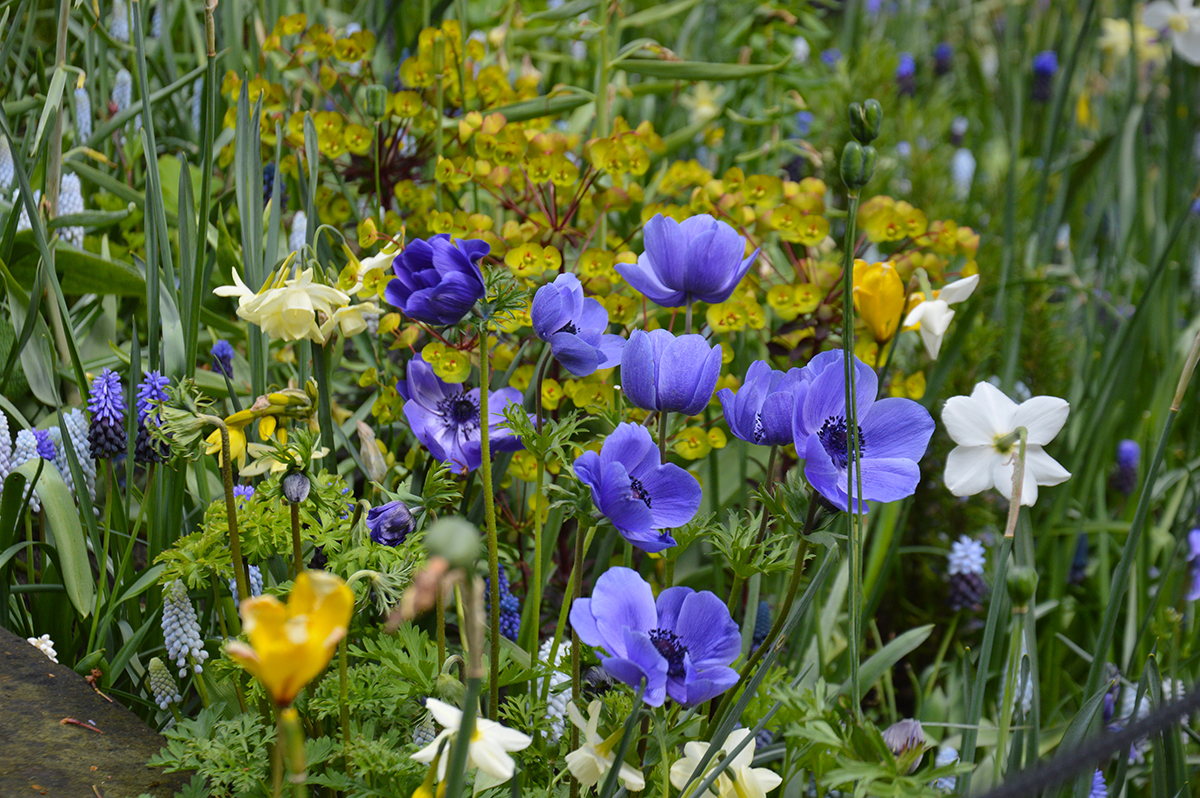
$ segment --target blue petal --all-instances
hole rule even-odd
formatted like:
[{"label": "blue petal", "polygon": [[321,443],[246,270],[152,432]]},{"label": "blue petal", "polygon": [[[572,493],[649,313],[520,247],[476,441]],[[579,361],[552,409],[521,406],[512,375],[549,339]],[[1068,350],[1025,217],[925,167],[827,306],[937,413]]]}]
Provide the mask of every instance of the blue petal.
[{"label": "blue petal", "polygon": [[694,477],[682,468],[672,463],[667,463],[650,470],[642,476],[643,489],[651,498],[650,509],[653,518],[652,525],[654,529],[670,529],[682,527],[695,518],[702,500],[702,489]]},{"label": "blue petal", "polygon": [[656,608],[658,616],[658,628],[673,631],[675,630],[680,610],[685,600],[695,592],[692,588],[680,586],[674,586],[661,591],[656,602]]},{"label": "blue petal", "polygon": [[535,294],[530,311],[532,325],[535,332],[541,340],[547,340],[569,320],[564,314],[564,302],[560,292],[555,284],[551,283],[540,287]]},{"label": "blue petal", "polygon": [[589,345],[578,336],[570,333],[562,332],[551,335],[549,339],[554,357],[576,378],[585,377],[595,372],[600,361],[598,348]]},{"label": "blue petal", "polygon": [[657,304],[663,307],[677,307],[683,305],[685,301],[685,292],[669,288],[663,284],[655,273],[646,254],[642,254],[636,264],[618,263],[614,268],[633,288]]},{"label": "blue petal", "polygon": [[597,628],[607,645],[608,652],[622,656],[628,655],[623,643],[626,639],[624,628],[639,632],[649,632],[657,627],[657,615],[653,594],[649,584],[634,570],[622,567],[609,568],[598,578],[592,592],[591,611],[595,619]]},{"label": "blue petal", "polygon": [[[661,359],[657,364],[657,406],[660,410],[694,415],[702,410],[712,396],[720,366],[720,347],[711,347],[702,335],[690,334],[670,340]],[[717,373],[713,374],[709,363],[715,350]],[[657,330],[653,332],[671,336],[666,330]]]},{"label": "blue petal", "polygon": [[623,356],[621,372],[621,386],[626,396],[634,406],[647,410],[657,410],[656,369],[653,345],[649,334],[641,330],[635,330],[631,334]]},{"label": "blue petal", "polygon": [[569,618],[572,630],[577,633],[581,641],[587,645],[595,647],[609,647],[600,633],[591,609],[591,600],[587,598],[579,598],[572,603],[569,613]]},{"label": "blue petal", "polygon": [[936,426],[929,412],[917,402],[902,398],[886,398],[876,402],[860,424],[869,447],[868,454],[871,458],[904,458],[918,461],[924,454]]},{"label": "blue petal", "polygon": [[[835,366],[831,364],[812,380],[804,403],[803,424],[805,433],[817,432],[829,417],[846,416],[846,404],[845,400],[846,382],[844,369],[840,364]],[[854,358],[856,373],[855,389],[857,418],[860,427],[869,413],[877,395],[878,379],[874,371],[857,358]]]},{"label": "blue petal", "polygon": [[621,365],[626,344],[626,339],[614,334],[603,334],[601,338],[599,349],[600,355],[600,361],[597,366],[598,369],[612,368]]},{"label": "blue petal", "polygon": [[724,601],[710,591],[701,591],[690,596],[682,603],[674,631],[686,647],[692,663],[699,669],[729,665],[741,654],[741,639],[739,627],[732,619]]},{"label": "blue petal", "polygon": [[762,429],[762,438],[757,442],[763,445],[784,445],[793,442],[792,425],[792,419],[797,399],[793,394],[782,391],[777,391],[767,396],[760,412],[760,421]]},{"label": "blue petal", "polygon": [[643,230],[644,252],[652,267],[654,273],[662,285],[672,290],[685,290],[689,263],[687,259],[688,241],[685,231],[681,230],[679,223],[672,218],[657,214],[646,222]]}]

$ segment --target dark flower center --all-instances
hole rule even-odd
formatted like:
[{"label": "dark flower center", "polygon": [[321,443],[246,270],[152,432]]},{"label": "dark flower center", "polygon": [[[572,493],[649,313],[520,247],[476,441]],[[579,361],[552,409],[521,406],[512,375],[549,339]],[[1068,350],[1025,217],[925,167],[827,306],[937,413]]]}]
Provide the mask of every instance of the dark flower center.
[{"label": "dark flower center", "polygon": [[640,480],[635,478],[631,478],[631,491],[634,497],[643,501],[649,509],[651,506],[651,498]]},{"label": "dark flower center", "polygon": [[469,433],[480,426],[480,410],[477,401],[469,398],[465,392],[455,396],[447,397],[438,403],[437,412],[445,419],[447,426],[465,434]]},{"label": "dark flower center", "polygon": [[753,433],[754,441],[756,443],[760,443],[765,434],[765,431],[761,419],[761,414],[756,414]]},{"label": "dark flower center", "polygon": [[555,332],[558,333],[564,332],[570,334],[578,334],[578,328],[570,321],[568,321],[560,328]]},{"label": "dark flower center", "polygon": [[[849,460],[849,439],[846,419],[842,416],[834,416],[826,419],[817,435],[824,448],[837,468],[842,469],[847,467]],[[867,443],[860,425],[857,432],[857,438],[860,457],[865,454]]]},{"label": "dark flower center", "polygon": [[685,677],[684,657],[687,652],[687,648],[675,633],[669,630],[661,629],[655,629],[648,634],[656,650],[668,661],[668,676],[674,678],[681,678]]}]

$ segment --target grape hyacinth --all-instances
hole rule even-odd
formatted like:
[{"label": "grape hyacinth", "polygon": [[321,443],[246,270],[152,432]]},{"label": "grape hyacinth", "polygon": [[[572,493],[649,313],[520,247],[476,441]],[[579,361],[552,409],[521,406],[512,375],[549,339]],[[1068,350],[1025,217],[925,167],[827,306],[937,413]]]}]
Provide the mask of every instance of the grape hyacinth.
[{"label": "grape hyacinth", "polygon": [[944,42],[937,44],[933,50],[934,70],[935,75],[940,77],[945,75],[952,71],[953,65],[954,47],[948,43]]},{"label": "grape hyacinth", "polygon": [[194,672],[198,674],[203,672],[202,663],[208,658],[208,654],[204,649],[197,616],[184,584],[181,580],[175,580],[164,587],[163,596],[162,626],[168,657],[177,664],[179,678],[185,677],[189,671],[188,657],[194,659]]},{"label": "grape hyacinth", "polygon": [[1032,62],[1034,77],[1032,92],[1032,98],[1034,102],[1044,103],[1050,101],[1052,90],[1052,83],[1054,76],[1058,70],[1058,61],[1056,52],[1052,50],[1046,50],[1035,55]]},{"label": "grape hyacinth", "polygon": [[117,72],[111,95],[111,101],[116,107],[116,113],[120,113],[129,108],[132,101],[132,77],[130,72],[126,69],[122,68]]},{"label": "grape hyacinth", "polygon": [[[38,452],[38,441],[31,430],[19,430],[16,436],[14,453],[12,460],[12,471],[28,462],[40,456]],[[29,497],[29,506],[32,512],[36,514],[41,511],[41,503],[35,489]]]},{"label": "grape hyacinth", "polygon": [[[547,638],[540,647],[538,657],[541,663],[550,668],[548,678],[550,684],[545,717],[550,723],[550,742],[558,742],[566,726],[567,706],[572,699],[571,675],[560,669],[569,647],[561,641],[555,657],[553,666],[550,665],[550,651],[554,638]],[[539,679],[536,689],[540,695],[543,685]],[[558,689],[565,684],[564,688]]]},{"label": "grape hyacinth", "polygon": [[[90,447],[88,441],[88,426],[86,418],[81,410],[77,408],[73,408],[64,414],[65,426],[65,441],[69,440],[79,466],[85,478],[87,494],[94,505],[95,499],[96,465],[90,453]],[[67,464],[64,458],[60,471]],[[59,457],[63,456],[60,452]]]},{"label": "grape hyacinth", "polygon": [[233,489],[233,494],[235,499],[247,499],[253,496],[255,492],[254,487],[249,485],[235,485]]},{"label": "grape hyacinth", "polygon": [[53,662],[57,663],[59,662],[53,642],[48,634],[44,634],[39,637],[31,637],[27,638],[27,642],[37,648]]},{"label": "grape hyacinth", "polygon": [[92,111],[89,93],[84,87],[80,86],[74,89],[75,111],[75,123],[77,138],[76,144],[83,144],[91,138],[93,131]]},{"label": "grape hyacinth", "polygon": [[151,10],[149,35],[154,38],[161,38],[162,32],[162,3],[156,3]]},{"label": "grape hyacinth", "polygon": [[130,40],[130,30],[128,13],[124,0],[114,0],[109,22],[109,32],[113,39],[122,43],[128,44]]},{"label": "grape hyacinth", "polygon": [[10,147],[7,137],[0,137],[0,192],[7,192],[8,188],[11,186],[15,176],[15,170]]},{"label": "grape hyacinth", "polygon": [[412,734],[412,741],[414,745],[422,748],[432,743],[437,734],[435,725],[431,714],[427,710],[423,716],[421,721],[414,727]]},{"label": "grape hyacinth", "polygon": [[32,433],[36,441],[36,447],[37,455],[45,460],[53,462],[56,456],[56,449],[54,443],[48,430],[33,429]]},{"label": "grape hyacinth", "polygon": [[[520,601],[511,591],[506,571],[502,566],[499,570],[500,622],[500,631],[503,637],[513,641],[517,640],[520,629]],[[488,609],[490,614],[490,579],[484,579],[487,587]]]},{"label": "grape hyacinth", "polygon": [[751,650],[757,649],[766,638],[769,633],[772,624],[769,603],[765,600],[761,600],[757,609],[754,629],[752,637]]},{"label": "grape hyacinth", "polygon": [[1110,479],[1110,488],[1126,496],[1130,496],[1136,487],[1141,451],[1140,445],[1136,441],[1129,439],[1123,439],[1117,444],[1116,457],[1116,468]]},{"label": "grape hyacinth", "polygon": [[[31,219],[29,215],[28,210],[21,198],[21,193],[19,189],[14,194],[13,205],[20,204],[20,212],[18,220],[17,231],[19,232],[32,229]],[[34,191],[33,203],[36,208],[39,205],[41,200],[41,191],[38,189]]]},{"label": "grape hyacinth", "polygon": [[1081,534],[1079,538],[1072,562],[1068,578],[1069,584],[1082,584],[1085,580],[1088,561],[1089,551],[1088,539],[1086,534]]},{"label": "grape hyacinth", "polygon": [[984,569],[986,561],[985,551],[982,544],[963,534],[958,541],[953,542],[948,557],[949,605],[952,612],[966,609],[979,610],[987,594],[987,586],[983,578]]},{"label": "grape hyacinth", "polygon": [[13,467],[13,449],[7,416],[4,412],[0,412],[0,483],[7,478]]},{"label": "grape hyacinth", "polygon": [[[263,206],[266,207],[273,197],[276,179],[279,175],[278,171],[274,163],[268,163],[263,170]],[[280,208],[286,208],[288,203],[288,191],[286,182],[281,181],[279,187],[279,204]]]},{"label": "grape hyacinth", "polygon": [[45,431],[55,455],[50,459],[54,464],[72,497],[76,497],[73,477],[66,454],[61,429],[57,426],[52,426]]},{"label": "grape hyacinth", "polygon": [[161,710],[166,710],[170,704],[182,702],[182,697],[179,691],[177,683],[167,667],[160,658],[155,657],[150,660],[148,668],[148,679],[150,688],[154,701]]},{"label": "grape hyacinth", "polygon": [[[72,173],[63,173],[60,183],[59,204],[59,215],[81,214],[84,210],[84,201],[81,188],[81,182],[79,177]],[[60,236],[63,241],[77,248],[83,248],[84,230],[83,226],[68,226],[60,229]]]},{"label": "grape hyacinth", "polygon": [[125,453],[126,441],[124,422],[123,389],[119,375],[106,367],[93,381],[87,405],[91,416],[88,437],[92,459],[96,460],[112,458]]},{"label": "grape hyacinth", "polygon": [[299,253],[304,247],[306,242],[307,232],[307,217],[305,211],[302,210],[297,212],[293,217],[288,243],[289,251],[293,253]]},{"label": "grape hyacinth", "polygon": [[219,339],[212,347],[210,351],[212,358],[212,372],[232,378],[233,374],[232,360],[235,353],[231,344],[227,341],[223,339]]},{"label": "grape hyacinth", "polygon": [[1107,798],[1108,794],[1107,786],[1102,769],[1097,769],[1094,774],[1093,783],[1088,798]]},{"label": "grape hyacinth", "polygon": [[[263,588],[263,579],[261,568],[256,565],[248,565],[249,577],[249,585],[251,596],[258,596],[262,594]],[[230,578],[228,581],[229,588],[235,605],[240,605],[240,597],[237,589],[236,578]],[[237,487],[235,487],[235,494],[236,496]]]},{"label": "grape hyacinth", "polygon": [[905,52],[899,54],[899,62],[895,72],[895,77],[898,93],[903,96],[914,96],[916,92],[915,72],[916,68],[915,59],[911,53]]},{"label": "grape hyacinth", "polygon": [[[149,371],[137,389],[136,404],[138,430],[135,442],[135,461],[142,464],[164,463],[166,453],[164,444],[153,439],[149,429],[150,424],[157,426],[159,416],[153,405],[168,399],[165,389],[169,384],[170,380],[157,371]],[[154,419],[149,418],[153,411]]]}]

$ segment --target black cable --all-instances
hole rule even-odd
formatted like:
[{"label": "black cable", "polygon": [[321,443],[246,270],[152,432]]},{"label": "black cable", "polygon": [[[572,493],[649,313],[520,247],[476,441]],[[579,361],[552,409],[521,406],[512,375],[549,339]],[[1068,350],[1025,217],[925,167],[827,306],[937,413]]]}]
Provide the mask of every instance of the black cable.
[{"label": "black cable", "polygon": [[1182,699],[1165,705],[1118,731],[1099,734],[1075,748],[1059,755],[1030,770],[1021,772],[984,794],[979,798],[1024,798],[1042,793],[1104,763],[1114,755],[1120,753],[1127,756],[1131,747],[1140,740],[1159,733],[1200,709],[1200,682]]}]

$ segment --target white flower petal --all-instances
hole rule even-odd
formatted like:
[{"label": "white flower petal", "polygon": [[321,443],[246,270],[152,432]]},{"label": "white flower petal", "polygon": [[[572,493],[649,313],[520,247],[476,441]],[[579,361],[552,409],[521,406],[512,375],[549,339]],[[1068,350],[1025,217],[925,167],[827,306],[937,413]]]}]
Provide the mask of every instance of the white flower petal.
[{"label": "white flower petal", "polygon": [[966,496],[978,494],[994,486],[993,475],[995,464],[1005,459],[990,446],[958,446],[950,452],[947,458],[944,476],[946,487],[955,496]]},{"label": "white flower petal", "polygon": [[645,781],[642,773],[635,768],[627,764],[622,763],[618,774],[618,778],[630,792],[637,792],[645,789]]},{"label": "white flower petal", "polygon": [[462,711],[437,699],[428,698],[425,705],[439,725],[450,731],[457,731],[462,721]]},{"label": "white flower petal", "polygon": [[978,274],[952,282],[945,286],[938,294],[937,299],[949,304],[959,303],[967,299],[972,294],[979,282],[979,275]]},{"label": "white flower petal", "polygon": [[1168,0],[1156,0],[1146,5],[1143,11],[1143,23],[1149,27],[1157,31],[1168,27],[1170,16],[1178,12],[1177,6]]},{"label": "white flower petal", "polygon": [[494,741],[484,737],[477,741],[471,742],[469,746],[469,758],[480,771],[499,779],[506,780],[512,777],[515,770],[514,760]]},{"label": "white flower petal", "polygon": [[1016,408],[1013,429],[1023,425],[1027,431],[1027,443],[1043,446],[1051,442],[1064,425],[1069,413],[1069,403],[1059,398],[1051,396],[1036,396],[1024,402]]},{"label": "white flower petal", "polygon": [[1070,478],[1071,474],[1056,460],[1045,452],[1040,446],[1026,446],[1026,469],[1028,473],[1032,474],[1037,484],[1045,486],[1052,486],[1060,484]]},{"label": "white flower petal", "polygon": [[1008,434],[1013,428],[1012,419],[1017,406],[995,387],[985,382],[980,382],[969,397],[958,396],[948,399],[942,411],[942,420],[955,443],[969,446],[992,445],[997,436]]},{"label": "white flower petal", "polygon": [[[756,741],[752,739],[731,761],[729,767],[732,771],[751,766]],[[752,729],[742,728],[730,732],[723,747],[726,752],[731,752],[751,733]]]}]

